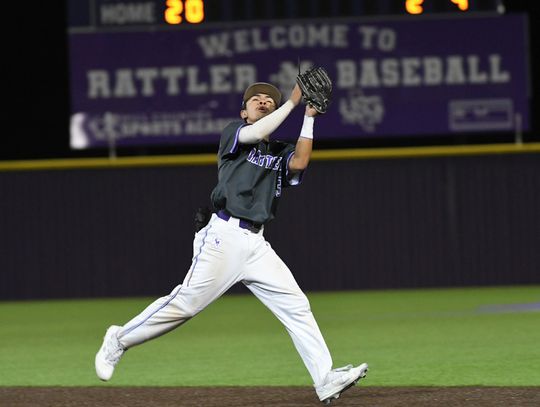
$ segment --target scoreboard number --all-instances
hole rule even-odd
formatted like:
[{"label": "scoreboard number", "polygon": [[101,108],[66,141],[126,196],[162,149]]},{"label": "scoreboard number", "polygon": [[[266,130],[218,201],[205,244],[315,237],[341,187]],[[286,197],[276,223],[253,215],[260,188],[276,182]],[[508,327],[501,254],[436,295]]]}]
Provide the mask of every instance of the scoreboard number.
[{"label": "scoreboard number", "polygon": [[164,18],[167,23],[173,25],[181,24],[185,20],[187,23],[196,24],[200,23],[204,21],[204,0],[166,0],[166,8],[164,14]]},{"label": "scoreboard number", "polygon": [[[422,14],[424,10],[423,8],[424,0],[405,0],[405,8],[408,14]],[[467,11],[469,8],[469,0],[449,0],[450,2],[455,4],[461,11]]]}]

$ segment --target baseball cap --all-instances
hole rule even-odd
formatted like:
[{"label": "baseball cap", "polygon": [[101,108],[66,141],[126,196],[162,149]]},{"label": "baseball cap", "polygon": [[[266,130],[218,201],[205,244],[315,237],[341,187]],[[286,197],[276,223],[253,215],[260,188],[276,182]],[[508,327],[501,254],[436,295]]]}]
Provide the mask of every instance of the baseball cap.
[{"label": "baseball cap", "polygon": [[263,82],[258,82],[249,86],[246,90],[243,97],[243,105],[252,97],[257,94],[266,94],[270,96],[275,102],[276,106],[280,105],[282,95],[280,91],[273,85]]}]

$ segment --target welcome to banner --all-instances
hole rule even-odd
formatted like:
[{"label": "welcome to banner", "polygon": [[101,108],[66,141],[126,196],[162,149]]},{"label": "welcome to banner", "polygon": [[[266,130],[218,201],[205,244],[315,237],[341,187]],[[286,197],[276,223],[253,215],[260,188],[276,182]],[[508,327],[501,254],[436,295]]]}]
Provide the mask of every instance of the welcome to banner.
[{"label": "welcome to banner", "polygon": [[[464,132],[512,131],[519,115],[523,130],[528,130],[529,120],[529,97],[527,23],[525,15],[417,19],[300,21],[193,27],[169,30],[70,33],[71,93],[71,145],[77,149],[106,146],[112,140],[119,146],[216,143],[223,128],[228,122],[239,118],[242,95],[246,87],[257,81],[271,82],[281,90],[285,99],[290,95],[298,70],[314,66],[324,66],[334,80],[333,99],[328,113],[317,120],[316,137],[320,139],[385,138],[409,135],[437,135]],[[299,132],[304,108],[298,108],[276,132],[275,137],[284,140],[295,140]]]}]

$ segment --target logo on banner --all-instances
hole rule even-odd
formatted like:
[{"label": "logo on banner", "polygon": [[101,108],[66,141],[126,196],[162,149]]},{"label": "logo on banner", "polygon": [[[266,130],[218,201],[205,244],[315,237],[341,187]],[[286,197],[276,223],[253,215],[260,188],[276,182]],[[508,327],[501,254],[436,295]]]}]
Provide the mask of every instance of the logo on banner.
[{"label": "logo on banner", "polygon": [[[269,76],[269,81],[279,88],[280,92],[284,95],[286,95],[291,92],[292,86],[294,86],[299,69],[298,65],[291,62],[282,62],[279,69],[277,73],[271,74]],[[303,72],[308,69],[313,67],[313,63],[307,60],[300,63],[300,71]]]},{"label": "logo on banner", "polygon": [[347,98],[340,99],[339,106],[339,110],[342,119],[342,123],[352,125],[357,125],[361,126],[363,130],[370,133],[376,131],[376,126],[382,122],[385,111],[384,105],[382,97],[375,95],[368,96],[363,93],[361,89],[350,90]]}]

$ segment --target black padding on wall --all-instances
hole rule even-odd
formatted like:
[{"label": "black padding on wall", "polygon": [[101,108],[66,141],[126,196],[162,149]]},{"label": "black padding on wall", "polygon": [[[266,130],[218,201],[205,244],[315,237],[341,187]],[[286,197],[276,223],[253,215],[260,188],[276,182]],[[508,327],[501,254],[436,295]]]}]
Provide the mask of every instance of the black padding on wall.
[{"label": "black padding on wall", "polygon": [[[540,284],[540,154],[346,161],[318,161],[311,163],[302,185],[285,191],[276,220],[267,226],[264,234],[293,272],[304,291],[327,290],[517,284]],[[116,296],[165,295],[181,282],[191,263],[194,211],[199,206],[209,204],[209,195],[216,181],[216,166],[180,167],[153,168],[9,172],[0,173],[0,299],[59,298]]]}]

